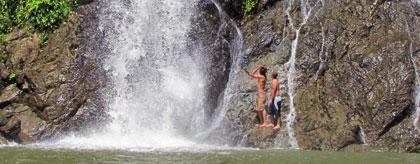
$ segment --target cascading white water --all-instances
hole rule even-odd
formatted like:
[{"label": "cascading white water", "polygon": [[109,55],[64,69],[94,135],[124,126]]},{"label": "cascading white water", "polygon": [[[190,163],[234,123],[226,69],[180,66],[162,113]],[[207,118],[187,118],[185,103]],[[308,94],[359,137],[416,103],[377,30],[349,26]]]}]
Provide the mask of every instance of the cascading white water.
[{"label": "cascading white water", "polygon": [[[413,65],[414,69],[415,77],[415,84],[414,101],[415,108],[416,110],[413,121],[413,125],[420,133],[420,127],[419,123],[420,115],[420,76],[418,72],[419,71],[417,66],[416,64],[416,60],[414,56],[413,38],[412,33],[409,26],[407,19],[406,21],[406,30],[410,39],[410,43],[409,48],[411,61]],[[415,3],[417,2],[412,2]]]},{"label": "cascading white water", "polygon": [[[230,23],[234,28],[236,33],[235,38],[233,41],[233,48],[231,49],[232,59],[232,66],[230,69],[229,77],[227,85],[225,90],[223,94],[223,100],[221,105],[219,105],[216,113],[218,113],[213,119],[213,124],[212,128],[215,128],[219,126],[225,117],[228,107],[231,98],[235,92],[234,89],[234,81],[238,76],[239,72],[241,71],[241,67],[240,66],[243,61],[243,37],[241,32],[239,28],[233,20],[229,19]],[[223,17],[220,19],[228,19],[225,14],[221,7],[216,1],[212,0],[213,4],[217,7],[219,14]]]},{"label": "cascading white water", "polygon": [[112,120],[103,130],[83,137],[75,136],[62,139],[58,144],[67,145],[65,147],[135,149],[156,149],[163,148],[167,149],[182,147],[198,147],[192,138],[197,131],[203,128],[204,112],[202,108],[205,95],[205,59],[199,54],[191,54],[187,47],[189,40],[187,35],[191,27],[190,17],[195,12],[196,0],[163,0],[159,1],[141,0],[107,0],[102,2],[104,5],[100,25],[111,27],[110,29],[102,29],[105,34],[111,53],[106,60],[104,68],[110,72],[112,84],[107,100],[109,104],[109,114]]},{"label": "cascading white water", "polygon": [[206,93],[208,62],[205,53],[200,53],[200,46],[195,51],[194,43],[188,36],[192,26],[191,22],[198,0],[163,0],[159,1],[137,0],[106,0],[101,2],[100,25],[99,30],[103,33],[109,54],[104,54],[104,69],[109,72],[111,86],[104,89],[104,98],[107,102],[110,121],[105,127],[98,130],[94,129],[87,133],[70,135],[53,142],[41,143],[41,147],[52,147],[94,149],[122,149],[138,151],[171,151],[220,149],[225,147],[205,145],[210,143],[203,140],[216,128],[223,128],[227,105],[234,92],[234,82],[240,70],[240,64],[243,58],[242,47],[243,43],[241,32],[234,22],[226,17],[224,12],[216,2],[212,1],[217,7],[222,17],[233,27],[236,32],[231,48],[232,60],[228,84],[223,94],[223,99],[214,113],[210,125],[205,123],[206,117],[204,109]]},{"label": "cascading white water", "polygon": [[325,52],[326,54],[325,47],[325,37],[324,26],[323,28],[321,24],[321,33],[322,39],[321,50],[319,54],[319,58],[320,64],[316,73],[315,78],[316,79],[318,79],[318,77],[322,70],[324,66],[325,62],[325,60],[323,56]]},{"label": "cascading white water", "polygon": [[363,145],[368,145],[368,143],[366,138],[366,134],[363,128],[361,126],[360,128],[360,137],[363,143]]},{"label": "cascading white water", "polygon": [[[226,133],[225,131],[229,131],[228,133],[232,134],[233,133],[229,126],[231,122],[227,119],[226,115],[232,98],[237,92],[238,86],[235,82],[239,76],[241,69],[241,65],[244,59],[243,46],[243,37],[241,32],[238,26],[233,20],[229,18],[220,5],[216,0],[210,0],[216,7],[222,23],[219,28],[218,35],[222,38],[222,33],[224,28],[233,28],[234,32],[232,43],[230,43],[231,65],[229,72],[229,77],[225,89],[222,94],[221,100],[218,104],[212,117],[211,118],[211,123],[210,127],[205,128],[205,130],[197,135],[199,138],[204,139],[212,138],[217,133],[221,133],[225,135]],[[228,144],[231,139],[227,139],[223,141],[215,141],[221,144]]]},{"label": "cascading white water", "polygon": [[294,98],[295,90],[294,92],[295,85],[294,81],[296,74],[296,59],[297,47],[299,42],[300,30],[306,23],[311,14],[313,7],[309,4],[308,0],[300,0],[300,7],[302,18],[301,23],[295,27],[294,21],[291,12],[294,0],[288,0],[288,7],[286,11],[287,13],[288,19],[290,23],[290,27],[295,31],[296,37],[291,44],[291,55],[289,60],[287,64],[288,67],[287,80],[289,100],[289,107],[290,109],[286,119],[286,128],[288,132],[289,139],[289,143],[291,148],[298,149],[299,147],[298,143],[296,139],[293,127],[296,115],[296,110],[294,104]]},{"label": "cascading white water", "polygon": [[420,75],[419,75],[417,67],[415,63],[413,62],[415,61],[413,57],[413,46],[411,42],[410,45],[410,52],[411,56],[415,71],[415,88],[414,99],[416,112],[415,113],[413,123],[414,127],[420,132],[420,127],[419,123],[420,115]]},{"label": "cascading white water", "polygon": [[296,111],[294,105],[294,88],[295,68],[296,51],[297,47],[299,34],[299,30],[296,30],[296,39],[292,41],[292,43],[291,56],[288,62],[289,66],[288,75],[288,80],[287,84],[288,86],[289,104],[289,112],[286,119],[286,127],[288,132],[289,138],[289,143],[292,149],[293,148],[299,148],[295,135],[293,127],[295,118],[296,116]]}]

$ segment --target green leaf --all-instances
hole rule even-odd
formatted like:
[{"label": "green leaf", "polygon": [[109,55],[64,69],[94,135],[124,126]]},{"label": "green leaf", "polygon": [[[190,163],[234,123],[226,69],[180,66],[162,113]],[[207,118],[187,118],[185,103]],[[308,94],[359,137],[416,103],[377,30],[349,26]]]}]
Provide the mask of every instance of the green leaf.
[{"label": "green leaf", "polygon": [[12,82],[15,81],[16,81],[16,74],[12,72],[12,74],[11,72],[8,76],[8,80]]}]

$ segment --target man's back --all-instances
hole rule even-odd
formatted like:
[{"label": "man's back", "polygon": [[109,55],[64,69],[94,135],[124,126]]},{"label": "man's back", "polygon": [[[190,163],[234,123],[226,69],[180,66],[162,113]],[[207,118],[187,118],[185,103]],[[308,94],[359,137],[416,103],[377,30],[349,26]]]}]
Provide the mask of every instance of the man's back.
[{"label": "man's back", "polygon": [[273,92],[272,93],[273,95],[271,96],[280,96],[280,94],[279,87],[280,89],[279,85],[279,81],[277,79],[273,79],[272,82],[272,88],[271,88]]}]

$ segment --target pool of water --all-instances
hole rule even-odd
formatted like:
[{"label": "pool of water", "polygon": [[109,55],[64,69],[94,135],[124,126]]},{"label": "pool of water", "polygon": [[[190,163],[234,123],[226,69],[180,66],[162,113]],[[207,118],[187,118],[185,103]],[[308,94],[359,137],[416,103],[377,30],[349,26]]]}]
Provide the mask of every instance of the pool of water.
[{"label": "pool of water", "polygon": [[222,150],[202,152],[135,152],[115,150],[85,150],[63,149],[50,149],[19,147],[4,147],[0,149],[0,163],[90,163],[172,163],[197,163],[201,164],[212,163],[232,163],[243,164],[268,163],[272,164],[285,163],[309,163],[313,164],[320,163],[338,163],[342,164],[351,163],[358,163],[381,164],[393,163],[416,164],[420,163],[420,154],[396,153],[358,152],[328,152],[306,151],[265,150]]}]

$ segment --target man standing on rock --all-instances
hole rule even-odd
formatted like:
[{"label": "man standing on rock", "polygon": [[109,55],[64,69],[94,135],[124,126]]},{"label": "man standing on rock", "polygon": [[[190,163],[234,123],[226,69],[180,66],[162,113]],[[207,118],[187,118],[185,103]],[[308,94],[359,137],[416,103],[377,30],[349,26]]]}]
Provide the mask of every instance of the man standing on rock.
[{"label": "man standing on rock", "polygon": [[[267,77],[266,76],[267,70],[268,69],[263,66],[257,66],[249,75],[254,78],[258,79],[257,88],[258,93],[257,104],[257,112],[260,116],[261,119],[262,117],[261,123],[262,123],[259,127],[265,128],[267,126],[266,123],[266,112],[264,108],[265,94],[264,89],[265,91],[265,86]],[[259,71],[259,74],[257,74],[257,71]]]},{"label": "man standing on rock", "polygon": [[269,102],[269,113],[272,117],[271,118],[272,122],[269,126],[268,124],[269,127],[275,127],[272,129],[276,130],[280,129],[280,119],[281,113],[280,115],[281,109],[281,104],[280,87],[278,79],[277,80],[278,73],[273,71],[272,74],[271,92]]}]

